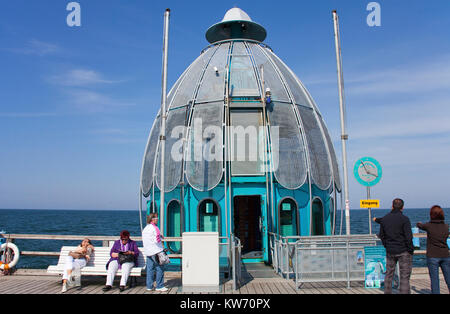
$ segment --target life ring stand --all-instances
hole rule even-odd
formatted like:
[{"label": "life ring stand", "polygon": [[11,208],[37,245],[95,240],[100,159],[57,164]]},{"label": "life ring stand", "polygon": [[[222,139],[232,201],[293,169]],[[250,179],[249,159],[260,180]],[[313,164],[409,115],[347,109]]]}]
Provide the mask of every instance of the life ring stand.
[{"label": "life ring stand", "polygon": [[3,270],[8,270],[15,266],[18,262],[19,260],[20,252],[18,248],[15,244],[11,243],[5,243],[1,245],[0,252],[6,251],[8,249],[12,249],[14,253],[14,257],[12,261],[8,263],[4,263],[3,261],[0,261],[0,269]]}]

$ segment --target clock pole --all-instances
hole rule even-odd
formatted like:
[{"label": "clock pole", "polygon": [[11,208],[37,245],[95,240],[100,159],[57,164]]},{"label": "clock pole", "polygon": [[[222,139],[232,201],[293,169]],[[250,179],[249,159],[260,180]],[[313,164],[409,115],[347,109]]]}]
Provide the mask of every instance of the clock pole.
[{"label": "clock pole", "polygon": [[[371,208],[368,208],[369,218],[369,234],[372,234],[372,221]],[[370,200],[371,198],[370,190],[370,186],[367,186],[367,200]]]},{"label": "clock pole", "polygon": [[334,30],[335,36],[336,54],[337,62],[338,80],[339,94],[340,108],[341,130],[342,155],[343,163],[344,185],[345,212],[346,228],[346,234],[350,236],[350,207],[348,185],[347,153],[346,150],[346,142],[348,139],[348,134],[346,133],[345,118],[345,109],[344,88],[342,68],[341,51],[340,45],[339,30],[338,17],[337,12],[335,9],[333,12]]}]

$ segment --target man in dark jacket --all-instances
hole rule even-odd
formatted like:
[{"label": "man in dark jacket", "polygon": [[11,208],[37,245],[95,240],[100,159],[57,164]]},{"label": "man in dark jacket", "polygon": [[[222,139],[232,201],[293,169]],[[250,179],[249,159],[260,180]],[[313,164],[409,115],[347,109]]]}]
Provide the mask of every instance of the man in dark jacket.
[{"label": "man in dark jacket", "polygon": [[399,263],[400,273],[400,294],[410,294],[410,278],[412,270],[412,259],[414,251],[412,240],[412,233],[410,219],[402,213],[404,205],[403,200],[397,198],[393,201],[392,210],[391,212],[382,218],[374,218],[374,221],[380,224],[380,233],[378,235],[386,249],[386,273],[384,283],[384,294],[392,294],[392,282],[397,262]]}]

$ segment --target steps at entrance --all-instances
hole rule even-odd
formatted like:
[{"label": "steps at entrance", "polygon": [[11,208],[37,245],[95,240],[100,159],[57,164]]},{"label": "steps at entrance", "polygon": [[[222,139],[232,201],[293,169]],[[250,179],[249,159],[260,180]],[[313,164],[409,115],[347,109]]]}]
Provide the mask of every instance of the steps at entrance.
[{"label": "steps at entrance", "polygon": [[242,273],[242,277],[243,279],[264,278],[279,278],[279,275],[276,274],[274,270],[270,265],[266,265],[265,263],[248,263],[246,264],[242,264],[242,268],[241,269]]}]

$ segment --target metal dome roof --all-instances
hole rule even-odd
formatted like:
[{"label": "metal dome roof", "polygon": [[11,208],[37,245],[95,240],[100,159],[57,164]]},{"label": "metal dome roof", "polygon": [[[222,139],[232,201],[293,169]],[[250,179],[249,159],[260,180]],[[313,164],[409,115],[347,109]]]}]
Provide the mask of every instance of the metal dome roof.
[{"label": "metal dome roof", "polygon": [[[293,72],[266,46],[250,40],[230,40],[211,45],[187,68],[169,92],[167,102],[168,106],[165,172],[165,191],[172,191],[179,185],[184,174],[189,185],[198,191],[208,191],[218,185],[222,179],[225,166],[223,161],[209,160],[194,161],[186,160],[186,156],[192,153],[192,135],[195,131],[193,120],[201,119],[210,125],[223,127],[227,122],[225,113],[228,105],[232,108],[249,109],[261,106],[265,88],[270,88],[272,102],[266,106],[267,118],[270,128],[277,126],[279,130],[279,142],[270,141],[271,151],[278,151],[278,167],[274,172],[275,179],[282,186],[288,189],[296,189],[308,183],[308,174],[311,183],[322,190],[330,190],[335,185],[339,191],[341,188],[337,160],[331,139],[321,114],[307,90]],[[160,187],[159,137],[160,119],[158,114],[149,136],[144,158],[141,176],[141,186],[144,196],[148,196],[155,180]],[[174,161],[170,153],[174,151],[180,151],[183,158]],[[177,132],[175,137],[169,138],[176,126],[187,126],[184,130]],[[233,17],[240,12],[234,9],[228,16]],[[179,146],[179,139],[184,139],[185,145]],[[261,77],[261,66],[264,74],[264,85]],[[206,125],[200,131],[205,131]]]}]

